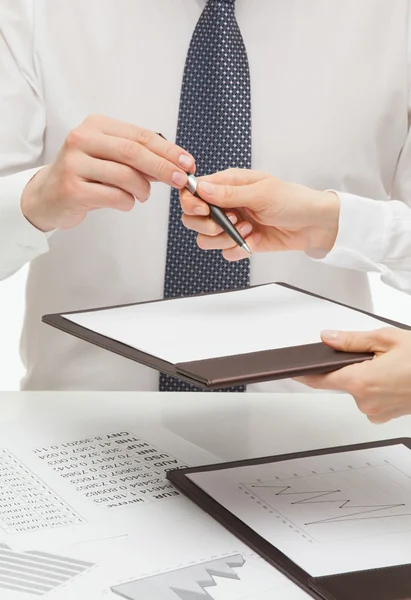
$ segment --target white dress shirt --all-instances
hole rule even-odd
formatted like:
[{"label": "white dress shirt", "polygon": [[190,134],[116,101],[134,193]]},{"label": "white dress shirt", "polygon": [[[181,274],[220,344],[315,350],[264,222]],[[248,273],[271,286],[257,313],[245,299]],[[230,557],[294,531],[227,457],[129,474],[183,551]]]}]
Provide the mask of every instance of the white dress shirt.
[{"label": "white dress shirt", "polygon": [[[6,278],[30,260],[26,313],[21,348],[27,374],[23,382],[24,389],[157,389],[158,373],[41,324],[42,314],[162,298],[170,190],[164,185],[155,183],[150,201],[128,213],[105,210],[92,212],[80,226],[47,236],[30,225],[20,213],[20,198],[25,185],[38,167],[52,161],[69,131],[90,114],[100,113],[161,132],[169,139],[175,138],[182,75],[189,42],[206,0],[1,0],[0,11],[0,276]],[[252,93],[253,168],[267,171],[281,178],[320,189],[334,189],[356,195],[342,195],[341,226],[336,246],[324,262],[313,261],[303,253],[257,254],[251,258],[251,284],[281,280],[369,310],[370,296],[366,274],[351,268],[384,269],[384,279],[401,287],[401,271],[410,268],[411,242],[406,234],[410,210],[404,204],[376,203],[358,197],[411,201],[410,145],[408,127],[410,61],[408,57],[409,0],[237,0],[237,15],[250,61]],[[278,383],[248,389],[281,388]]]}]

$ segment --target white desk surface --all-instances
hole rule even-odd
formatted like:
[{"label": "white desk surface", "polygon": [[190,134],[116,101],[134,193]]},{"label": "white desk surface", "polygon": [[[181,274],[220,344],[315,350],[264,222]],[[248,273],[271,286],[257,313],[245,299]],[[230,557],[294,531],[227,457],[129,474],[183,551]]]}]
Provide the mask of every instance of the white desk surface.
[{"label": "white desk surface", "polygon": [[342,394],[244,394],[188,393],[184,394],[88,392],[0,392],[0,423],[5,422],[41,424],[45,416],[57,425],[81,422],[89,425],[91,431],[116,429],[127,423],[129,429],[139,431],[146,425],[159,425],[225,460],[233,460],[383,439],[411,436],[411,416],[395,420],[383,425],[373,425],[357,408],[353,398]]},{"label": "white desk surface", "polygon": [[[406,417],[380,426],[372,425],[358,410],[352,397],[340,394],[227,394],[205,393],[192,394],[47,392],[0,392],[0,427],[4,433],[8,430],[37,433],[51,429],[67,431],[71,429],[96,435],[100,432],[121,431],[128,430],[144,438],[144,432],[160,427],[224,460],[233,460],[384,439],[411,436],[411,417]],[[171,535],[161,536],[161,529],[157,529],[157,553],[172,553],[175,543]],[[78,591],[63,597],[92,599],[103,597],[116,599],[120,597],[109,590],[102,596],[88,592],[86,596]],[[211,599],[230,598],[228,590],[223,596],[224,587],[218,586],[205,589]],[[280,595],[282,599],[295,600],[307,597],[296,588]],[[20,600],[19,594],[0,590],[0,598]],[[0,526],[0,543],[10,544],[10,536],[3,536]],[[257,595],[247,593],[234,598],[255,599]],[[134,520],[136,508],[122,513]],[[264,600],[275,596],[263,594],[257,598]],[[180,506],[177,519],[184,519]],[[153,519],[159,515],[152,511]],[[0,448],[5,444],[0,438]],[[175,596],[164,595],[167,599]]]}]

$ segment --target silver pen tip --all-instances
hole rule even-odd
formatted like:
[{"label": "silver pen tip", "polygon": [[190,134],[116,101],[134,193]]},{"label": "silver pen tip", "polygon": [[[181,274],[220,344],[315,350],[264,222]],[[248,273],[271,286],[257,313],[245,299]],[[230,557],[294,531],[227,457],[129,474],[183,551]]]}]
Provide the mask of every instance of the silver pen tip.
[{"label": "silver pen tip", "polygon": [[241,247],[245,250],[246,250],[247,253],[251,255],[252,253],[249,247],[246,242],[244,242]]}]

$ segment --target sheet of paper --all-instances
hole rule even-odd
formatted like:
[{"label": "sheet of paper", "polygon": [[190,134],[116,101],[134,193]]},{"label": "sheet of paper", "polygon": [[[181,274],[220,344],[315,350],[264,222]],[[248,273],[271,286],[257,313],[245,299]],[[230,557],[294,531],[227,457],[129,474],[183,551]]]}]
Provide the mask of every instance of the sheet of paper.
[{"label": "sheet of paper", "polygon": [[172,363],[234,355],[244,353],[295,346],[319,342],[321,330],[330,329],[355,330],[365,331],[380,328],[383,324],[376,319],[347,308],[273,284],[244,290],[207,296],[188,298],[68,315],[63,315],[69,320],[98,333]]},{"label": "sheet of paper", "polygon": [[111,431],[91,431],[85,436],[84,425],[80,422],[61,430],[53,423],[41,423],[41,429],[6,425],[0,427],[0,594],[1,600],[33,600],[38,597],[66,600],[76,598],[91,600],[170,600],[206,598],[217,600],[271,600],[274,596],[286,600],[302,600],[307,597],[304,593],[181,495],[164,477],[167,470],[192,463],[201,464],[219,461],[216,457],[161,427],[144,427],[142,432],[132,431],[127,426]]},{"label": "sheet of paper", "polygon": [[188,475],[190,479],[232,513],[284,553],[292,560],[313,576],[320,576],[411,563],[411,451],[401,444],[396,446],[291,460],[275,463],[226,469]]}]

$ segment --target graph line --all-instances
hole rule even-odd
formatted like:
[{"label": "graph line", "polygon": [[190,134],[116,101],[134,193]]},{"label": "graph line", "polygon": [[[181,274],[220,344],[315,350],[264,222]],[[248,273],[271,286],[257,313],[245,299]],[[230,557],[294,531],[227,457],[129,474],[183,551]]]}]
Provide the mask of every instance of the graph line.
[{"label": "graph line", "polygon": [[257,495],[254,489],[266,489],[273,493],[274,496],[285,496],[292,497],[305,496],[303,498],[289,502],[291,506],[314,504],[338,504],[338,509],[354,510],[359,512],[350,513],[346,513],[335,516],[304,523],[305,526],[330,523],[378,519],[388,519],[411,516],[411,513],[407,513],[382,515],[364,516],[383,511],[394,510],[407,506],[403,503],[362,505],[353,504],[351,499],[333,499],[332,496],[338,493],[342,493],[342,490],[324,490],[296,491],[289,485],[282,486],[262,483],[250,485],[242,484],[245,489],[247,489],[257,496],[261,502],[268,504],[266,500]]}]

